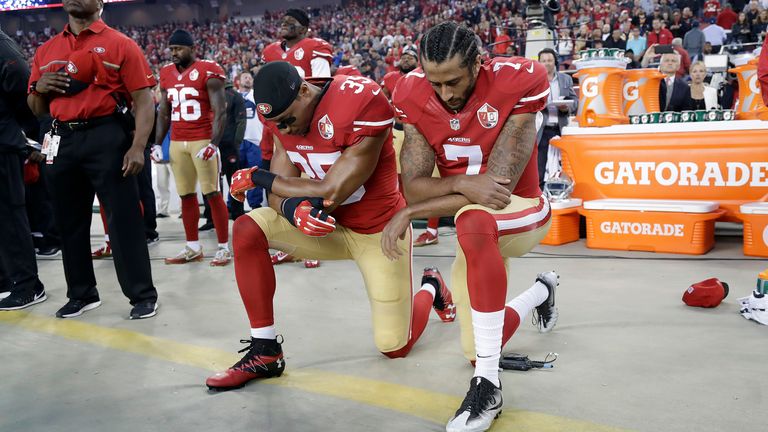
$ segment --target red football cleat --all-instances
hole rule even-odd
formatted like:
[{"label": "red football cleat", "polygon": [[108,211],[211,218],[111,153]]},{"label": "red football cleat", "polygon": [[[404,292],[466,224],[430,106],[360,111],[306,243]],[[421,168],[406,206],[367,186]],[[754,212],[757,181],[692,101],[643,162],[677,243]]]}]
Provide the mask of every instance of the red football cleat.
[{"label": "red football cleat", "polygon": [[243,358],[233,366],[225,371],[217,373],[206,380],[206,384],[210,390],[223,391],[240,388],[254,379],[278,377],[282,374],[285,368],[285,363],[281,346],[282,339],[280,336],[281,341],[265,339],[240,340],[250,345],[238,352],[248,351]]},{"label": "red football cleat", "polygon": [[438,242],[438,236],[429,232],[430,231],[424,231],[413,243],[413,247],[421,247],[439,243]]},{"label": "red football cleat", "polygon": [[451,322],[455,320],[456,314],[456,308],[453,302],[451,294],[438,269],[434,267],[429,267],[424,269],[422,280],[422,284],[429,283],[435,287],[435,295],[433,303],[433,308],[443,322]]},{"label": "red football cleat", "polygon": [[98,248],[92,251],[92,259],[101,259],[113,256],[112,255],[111,244],[107,242]]},{"label": "red football cleat", "polygon": [[304,259],[304,264],[305,268],[312,269],[310,268],[315,268],[319,267],[321,261],[317,260],[306,259],[305,261]]},{"label": "red football cleat", "polygon": [[271,255],[271,260],[273,265],[277,265],[287,263],[299,261],[291,255],[285,253],[281,251],[277,251],[275,254]]}]

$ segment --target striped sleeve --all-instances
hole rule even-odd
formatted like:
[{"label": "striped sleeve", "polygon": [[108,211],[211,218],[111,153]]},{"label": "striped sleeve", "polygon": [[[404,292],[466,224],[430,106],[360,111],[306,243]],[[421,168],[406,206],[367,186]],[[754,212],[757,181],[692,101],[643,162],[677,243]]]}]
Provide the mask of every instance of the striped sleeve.
[{"label": "striped sleeve", "polygon": [[392,127],[394,120],[394,115],[392,107],[383,93],[379,92],[371,99],[365,107],[357,112],[351,125],[352,129],[346,145],[351,145],[368,136],[375,136]]},{"label": "striped sleeve", "polygon": [[550,91],[550,88],[545,67],[540,62],[532,61],[518,71],[516,75],[523,75],[526,80],[514,80],[519,83],[524,83],[520,97],[511,111],[511,115],[526,113],[534,113],[542,110],[546,105]]}]

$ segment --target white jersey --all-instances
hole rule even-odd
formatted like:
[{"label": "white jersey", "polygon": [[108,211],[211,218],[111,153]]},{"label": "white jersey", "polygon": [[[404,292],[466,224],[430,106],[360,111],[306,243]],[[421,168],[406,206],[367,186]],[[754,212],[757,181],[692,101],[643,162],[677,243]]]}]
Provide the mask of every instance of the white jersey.
[{"label": "white jersey", "polygon": [[241,94],[245,100],[246,115],[247,121],[244,137],[244,139],[254,144],[259,145],[262,138],[263,128],[264,127],[257,114],[255,101],[253,94],[253,90],[241,93]]}]

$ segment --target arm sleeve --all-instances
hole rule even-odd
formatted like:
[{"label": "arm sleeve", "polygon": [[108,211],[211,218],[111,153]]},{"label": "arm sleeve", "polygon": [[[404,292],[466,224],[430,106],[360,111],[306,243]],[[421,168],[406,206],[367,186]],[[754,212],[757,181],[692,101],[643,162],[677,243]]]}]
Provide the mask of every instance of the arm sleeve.
[{"label": "arm sleeve", "polygon": [[361,109],[354,115],[352,123],[352,130],[345,144],[350,145],[360,141],[363,137],[370,136],[376,136],[386,129],[391,127],[394,122],[394,116],[392,108],[384,94],[379,92]]},{"label": "arm sleeve", "polygon": [[205,79],[206,84],[210,78],[217,78],[225,82],[226,82],[226,75],[222,67],[218,63],[210,62],[207,67],[205,73],[206,74]]},{"label": "arm sleeve", "polygon": [[0,89],[3,93],[23,96],[27,91],[27,87],[32,81],[29,80],[30,72],[26,62],[23,58],[15,55],[10,55],[10,50],[5,47],[0,47],[0,50],[7,52],[2,52],[3,58],[0,58],[1,63],[0,66]]},{"label": "arm sleeve", "polygon": [[518,77],[521,78],[525,75],[524,79],[515,80],[512,82],[522,83],[526,83],[517,102],[510,113],[512,115],[527,113],[535,113],[545,108],[550,90],[549,84],[545,67],[540,62],[532,61],[533,68],[530,73],[526,70],[531,67],[526,65],[518,71]]},{"label": "arm sleeve", "polygon": [[32,64],[30,71],[28,86],[31,86],[32,83],[37,81],[40,79],[41,75],[38,61],[38,57],[42,51],[39,47],[33,59]]},{"label": "arm sleeve", "polygon": [[157,82],[152,72],[142,51],[134,41],[126,38],[124,45],[124,54],[122,63],[120,69],[120,77],[128,92],[132,92],[144,88],[155,86]]},{"label": "arm sleeve", "polygon": [[318,57],[311,60],[311,69],[312,67],[311,76],[314,77],[331,77],[330,64],[327,58]]}]

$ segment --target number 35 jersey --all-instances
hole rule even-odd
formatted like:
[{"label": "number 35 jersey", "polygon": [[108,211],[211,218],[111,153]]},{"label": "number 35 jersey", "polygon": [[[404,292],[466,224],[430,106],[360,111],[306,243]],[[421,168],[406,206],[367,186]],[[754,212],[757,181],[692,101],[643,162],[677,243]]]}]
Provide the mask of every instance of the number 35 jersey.
[{"label": "number 35 jersey", "polygon": [[[446,109],[420,67],[398,80],[392,98],[398,118],[404,123],[414,125],[435,151],[437,167],[443,177],[459,175],[474,175],[486,172],[488,159],[506,120],[512,115],[527,113],[536,113],[544,108],[549,92],[549,84],[544,66],[535,61],[520,57],[494,59],[481,65],[473,92],[460,112],[455,113]],[[542,195],[538,186],[537,147],[534,142],[531,157],[513,193],[523,198],[533,198]]]},{"label": "number 35 jersey", "polygon": [[[310,178],[320,180],[333,170],[333,164],[349,149],[357,145],[367,137],[376,136],[391,128],[394,118],[393,109],[377,83],[364,77],[338,76],[328,80],[312,80],[314,84],[325,85],[321,99],[316,108],[306,135],[284,135],[279,132],[274,122],[265,122],[281,143],[292,163]],[[380,152],[377,164],[368,180],[343,203],[332,212],[338,223],[358,233],[369,234],[380,232],[395,213],[406,205],[399,191],[391,129]]]},{"label": "number 35 jersey", "polygon": [[175,141],[187,141],[210,140],[212,136],[212,129],[213,115],[207,89],[207,83],[212,77],[226,81],[225,73],[221,67],[215,62],[207,60],[197,60],[181,73],[176,66],[172,63],[165,66],[160,70],[160,87],[166,91],[170,107],[171,127],[171,139]]}]

